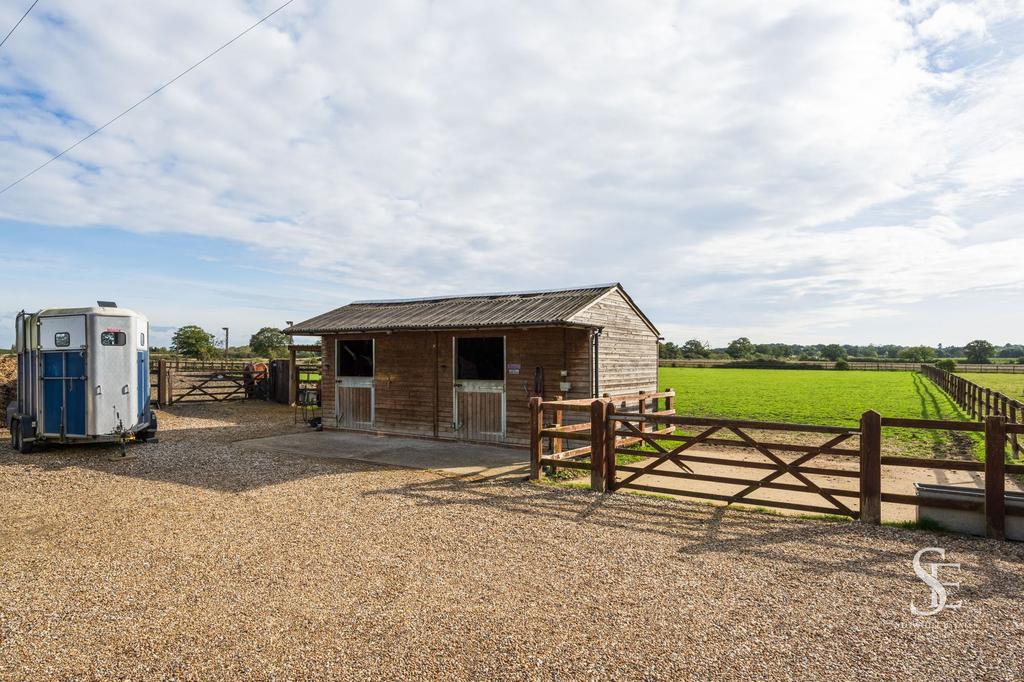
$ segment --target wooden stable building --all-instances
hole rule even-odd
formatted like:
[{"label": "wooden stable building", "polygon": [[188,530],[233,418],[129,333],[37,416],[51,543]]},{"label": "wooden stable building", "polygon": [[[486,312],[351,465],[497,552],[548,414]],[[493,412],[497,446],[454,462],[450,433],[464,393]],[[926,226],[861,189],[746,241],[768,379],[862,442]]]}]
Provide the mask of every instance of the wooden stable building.
[{"label": "wooden stable building", "polygon": [[529,440],[529,401],[531,397],[575,399],[657,390],[659,332],[618,283],[577,289],[400,300],[356,302],[288,327],[285,334],[323,337],[322,401],[324,427],[526,445]]}]

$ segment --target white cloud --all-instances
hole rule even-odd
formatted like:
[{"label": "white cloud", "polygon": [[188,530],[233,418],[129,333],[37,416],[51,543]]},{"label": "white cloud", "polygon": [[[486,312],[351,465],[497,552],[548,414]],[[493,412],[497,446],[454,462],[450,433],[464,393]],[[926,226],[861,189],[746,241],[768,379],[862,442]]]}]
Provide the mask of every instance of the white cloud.
[{"label": "white cloud", "polygon": [[[0,197],[0,218],[76,227],[95,225],[215,236],[256,246],[284,266],[307,268],[345,287],[401,296],[463,290],[522,289],[621,279],[664,325],[697,326],[692,316],[732,315],[728,327],[743,328],[749,302],[806,301],[807,310],[885,311],[967,287],[1020,285],[1021,241],[998,228],[1021,209],[1024,139],[1018,104],[1024,92],[1024,63],[1017,46],[998,42],[1021,19],[1015,3],[771,2],[514,3],[299,2],[58,163]],[[125,107],[248,24],[277,2],[164,2],[133,6],[101,0],[50,7],[23,25],[0,58],[0,178],[15,177]],[[988,41],[995,54],[979,60],[954,51],[962,37]],[[680,296],[706,301],[707,309],[680,309]],[[797,317],[778,314],[780,335]],[[945,66],[932,68],[940,50]]]},{"label": "white cloud", "polygon": [[952,42],[963,37],[983,37],[987,31],[987,22],[981,11],[977,8],[967,5],[955,3],[949,3],[941,6],[929,17],[918,25],[918,34],[926,40],[943,44]]}]

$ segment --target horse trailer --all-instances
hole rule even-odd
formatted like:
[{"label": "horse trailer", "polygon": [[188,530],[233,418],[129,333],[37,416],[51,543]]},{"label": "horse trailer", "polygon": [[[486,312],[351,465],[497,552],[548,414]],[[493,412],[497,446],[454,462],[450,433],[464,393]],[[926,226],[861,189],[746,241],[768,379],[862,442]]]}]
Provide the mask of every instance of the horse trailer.
[{"label": "horse trailer", "polygon": [[37,313],[20,312],[16,317],[17,399],[7,407],[7,423],[11,430],[11,446],[23,453],[30,452],[35,445],[48,443],[117,442],[123,444],[133,438],[142,442],[154,437],[157,426],[156,417],[150,406],[149,371],[149,324],[147,318],[130,310],[119,308],[113,303],[100,301],[96,307],[43,310]]}]

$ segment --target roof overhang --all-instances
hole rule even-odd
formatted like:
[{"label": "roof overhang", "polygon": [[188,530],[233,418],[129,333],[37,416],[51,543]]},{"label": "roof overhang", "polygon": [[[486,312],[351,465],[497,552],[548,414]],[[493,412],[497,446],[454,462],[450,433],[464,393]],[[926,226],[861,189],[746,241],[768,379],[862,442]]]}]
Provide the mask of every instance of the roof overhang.
[{"label": "roof overhang", "polygon": [[602,326],[570,322],[545,322],[538,323],[478,325],[430,326],[349,328],[341,329],[336,328],[324,329],[291,327],[283,330],[285,334],[297,336],[314,336],[368,334],[386,334],[408,332],[421,332],[425,331],[438,332],[498,330],[505,329],[570,328],[581,329],[602,329]]}]

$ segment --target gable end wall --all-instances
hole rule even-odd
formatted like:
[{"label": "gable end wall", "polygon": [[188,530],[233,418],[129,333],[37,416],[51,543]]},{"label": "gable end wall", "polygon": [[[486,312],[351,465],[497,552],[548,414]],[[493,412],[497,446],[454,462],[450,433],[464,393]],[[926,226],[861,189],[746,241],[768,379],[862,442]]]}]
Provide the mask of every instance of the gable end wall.
[{"label": "gable end wall", "polygon": [[616,288],[584,311],[574,316],[573,321],[601,326],[603,331],[599,341],[599,394],[625,394],[640,391],[657,391],[658,337]]}]

